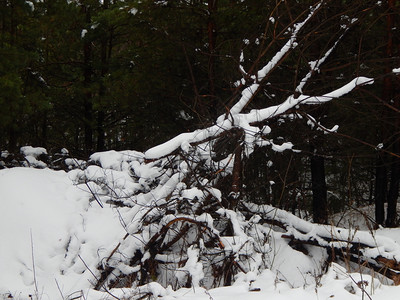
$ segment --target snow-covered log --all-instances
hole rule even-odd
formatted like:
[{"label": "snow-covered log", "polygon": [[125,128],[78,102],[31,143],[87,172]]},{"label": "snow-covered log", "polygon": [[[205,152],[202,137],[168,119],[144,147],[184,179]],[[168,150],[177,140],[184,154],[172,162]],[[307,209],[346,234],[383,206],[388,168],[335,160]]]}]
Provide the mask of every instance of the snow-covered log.
[{"label": "snow-covered log", "polygon": [[393,280],[396,285],[400,283],[400,245],[388,237],[380,236],[375,235],[373,231],[361,231],[357,229],[347,229],[338,227],[331,225],[315,224],[302,219],[284,210],[279,209],[269,205],[259,205],[248,203],[242,205],[250,215],[259,215],[263,221],[279,227],[286,231],[281,234],[282,238],[288,239],[295,245],[312,245],[325,248],[330,256],[330,260],[334,260],[336,256],[346,260],[358,263],[372,269]]}]

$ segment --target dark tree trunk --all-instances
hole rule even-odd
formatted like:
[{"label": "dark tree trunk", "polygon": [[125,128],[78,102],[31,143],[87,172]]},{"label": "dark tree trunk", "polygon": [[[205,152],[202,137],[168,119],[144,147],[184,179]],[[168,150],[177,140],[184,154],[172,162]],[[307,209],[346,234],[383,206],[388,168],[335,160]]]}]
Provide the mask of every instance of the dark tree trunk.
[{"label": "dark tree trunk", "polygon": [[44,114],[43,112],[42,118],[43,118],[41,126],[41,137],[40,141],[42,146],[45,148],[47,148],[48,144],[47,146],[48,140],[47,142],[48,122],[48,117],[46,111]]},{"label": "dark tree trunk", "polygon": [[15,129],[14,129],[12,124],[11,123],[10,128],[8,133],[9,138],[8,143],[8,149],[6,149],[12,153],[16,153],[17,149],[17,145],[16,134]]},{"label": "dark tree trunk", "polygon": [[[103,81],[105,77],[108,72],[108,66],[109,60],[111,56],[112,40],[112,34],[110,31],[110,36],[106,35],[102,38],[101,43],[101,78],[99,90],[100,101],[104,102],[104,98],[106,93],[106,88]],[[97,144],[96,151],[105,151],[105,131],[104,127],[105,115],[104,109],[100,105],[100,107],[97,113]],[[103,5],[103,10],[109,9],[109,0],[104,0]]]},{"label": "dark tree trunk", "polygon": [[[93,72],[91,62],[92,50],[91,41],[85,41],[83,50],[84,52],[84,102],[83,106],[84,110],[84,146],[85,154],[88,155],[93,152],[93,108],[91,87],[92,75]],[[90,8],[87,6],[83,7],[86,17],[86,23],[91,24],[91,19]]]},{"label": "dark tree trunk", "polygon": [[104,121],[105,115],[103,110],[99,110],[97,116],[97,151],[104,151],[105,149],[105,140]]},{"label": "dark tree trunk", "polygon": [[[400,54],[400,42],[398,37],[393,32],[394,28],[400,25],[398,13],[396,11],[396,3],[400,2],[396,0],[389,0],[388,3],[389,12],[387,16],[387,38],[386,55],[389,59],[386,65],[386,71],[389,75],[394,66],[398,66],[396,62],[395,64],[392,59]],[[387,213],[386,226],[391,227],[395,227],[397,224],[397,201],[399,193],[400,169],[399,157],[392,156],[392,160],[389,193],[388,191],[387,200],[388,204]],[[400,84],[399,79],[392,76],[386,76],[384,83],[384,100],[393,105],[397,110],[400,106],[400,98],[399,100]],[[392,110],[389,113],[394,122],[392,132],[399,132],[400,124],[398,113]],[[399,154],[399,142],[395,135],[391,139],[392,149],[391,149],[394,154]]]},{"label": "dark tree trunk", "polygon": [[233,169],[232,174],[232,183],[231,192],[229,195],[229,201],[230,209],[235,209],[237,206],[241,190],[242,180],[242,147],[239,143],[236,148],[234,153],[235,153]]},{"label": "dark tree trunk", "polygon": [[212,119],[216,118],[218,114],[217,107],[218,102],[216,97],[215,88],[215,65],[217,32],[215,20],[215,15],[217,11],[217,0],[208,0],[208,13],[209,15],[207,27],[208,27],[208,38],[209,50],[208,73],[208,77],[209,95],[211,98],[210,108],[211,108],[209,112]]},{"label": "dark tree trunk", "polygon": [[328,224],[327,196],[327,188],[325,178],[325,161],[323,157],[315,154],[311,156],[311,171],[312,187],[313,199],[312,203],[313,211],[313,220],[315,223]]},{"label": "dark tree trunk", "polygon": [[387,209],[387,213],[386,226],[389,227],[396,227],[397,225],[397,201],[399,194],[400,171],[400,166],[399,159],[395,157],[391,169],[391,177],[390,186],[387,199],[388,205]]},{"label": "dark tree trunk", "polygon": [[378,162],[376,167],[375,182],[375,220],[377,224],[384,224],[384,204],[386,199],[387,191],[387,170],[384,157],[384,153],[380,152],[378,156]]}]

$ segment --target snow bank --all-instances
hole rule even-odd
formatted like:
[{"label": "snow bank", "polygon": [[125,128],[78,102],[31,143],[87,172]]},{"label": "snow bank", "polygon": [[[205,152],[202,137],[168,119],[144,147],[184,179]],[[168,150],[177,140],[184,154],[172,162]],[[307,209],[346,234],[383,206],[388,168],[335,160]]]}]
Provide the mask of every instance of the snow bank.
[{"label": "snow bank", "polygon": [[120,224],[118,214],[111,208],[101,209],[96,203],[90,204],[86,193],[75,186],[64,171],[41,170],[29,168],[15,168],[0,170],[0,267],[0,295],[12,295],[18,299],[31,299],[28,295],[36,295],[41,299],[53,299],[60,298],[60,292],[65,297],[83,289],[90,287],[94,276],[88,271],[87,266],[95,271],[100,257],[108,253],[114,245],[116,235],[123,235],[123,229]]},{"label": "snow bank", "polygon": [[[248,274],[239,273],[233,286],[206,290],[202,286],[202,279],[206,274],[199,259],[202,249],[188,248],[188,261],[174,274],[182,273],[181,280],[185,282],[185,275],[190,275],[196,288],[173,291],[170,287],[165,288],[155,282],[135,288],[113,289],[107,293],[93,290],[98,264],[106,259],[119,242],[121,254],[132,253],[141,245],[141,241],[133,234],[123,241],[127,224],[138,226],[133,220],[139,220],[141,206],[115,208],[105,202],[103,209],[96,203],[82,178],[92,178],[92,183],[121,178],[120,189],[137,183],[127,175],[131,168],[120,171],[114,169],[121,169],[121,156],[111,152],[107,158],[105,153],[93,156],[112,169],[103,169],[98,166],[89,166],[86,170],[54,171],[47,169],[17,168],[0,170],[0,254],[0,300],[11,296],[20,300],[33,299],[28,295],[34,295],[34,299],[71,299],[75,297],[93,300],[135,297],[148,293],[159,299],[228,299],[301,299],[328,299],[332,298],[344,300],[361,299],[373,294],[373,300],[395,299],[400,288],[382,285],[376,278],[356,273],[352,274],[335,264],[322,276],[321,263],[325,258],[322,250],[309,249],[309,256],[290,248],[287,240],[282,239],[279,232],[258,226],[251,239],[244,231],[244,226],[259,223],[257,217],[247,221],[238,213],[227,210],[219,211],[234,222],[234,236],[220,237],[226,251],[251,256]],[[398,230],[379,230],[376,239],[391,248],[390,237],[396,237]],[[149,164],[147,170],[136,160],[129,163],[138,175],[151,175],[154,170]],[[257,236],[271,235],[264,249],[253,252],[253,247],[263,247],[256,244]],[[182,193],[186,197],[203,197],[199,190],[191,189]],[[148,201],[142,195],[136,200],[144,204]],[[212,220],[210,216],[203,220],[200,215],[198,222]],[[306,232],[308,228],[305,221],[301,226]],[[119,271],[123,272],[124,266],[120,265]],[[265,267],[270,268],[256,274]],[[302,222],[293,218],[292,222]],[[165,192],[160,189],[159,196]]]}]

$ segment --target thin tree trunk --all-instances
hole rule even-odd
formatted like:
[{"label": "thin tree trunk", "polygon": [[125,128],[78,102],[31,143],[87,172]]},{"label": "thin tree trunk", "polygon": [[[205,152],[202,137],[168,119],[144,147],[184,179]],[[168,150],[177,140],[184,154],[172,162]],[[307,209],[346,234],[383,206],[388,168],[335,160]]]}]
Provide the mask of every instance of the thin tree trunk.
[{"label": "thin tree trunk", "polygon": [[104,151],[105,149],[105,137],[104,124],[105,114],[103,110],[99,110],[97,114],[97,151]]},{"label": "thin tree trunk", "polygon": [[[108,64],[111,54],[111,32],[110,37],[104,36],[101,41],[101,78],[99,90],[100,101],[104,102],[104,98],[106,93],[106,88],[103,81],[105,77],[108,72]],[[104,126],[105,114],[104,110],[101,105],[97,113],[97,147],[96,146],[97,151],[101,151],[105,150],[105,133]],[[105,10],[109,8],[109,0],[104,0],[102,9]]]},{"label": "thin tree trunk", "polygon": [[231,209],[235,209],[237,205],[241,190],[242,180],[242,147],[239,143],[236,148],[234,153],[235,153],[233,169],[232,174],[232,185],[231,192],[229,196],[229,204]]},{"label": "thin tree trunk", "polygon": [[48,136],[47,134],[48,130],[47,129],[48,121],[48,117],[46,112],[44,112],[42,116],[43,120],[42,119],[41,134],[41,145],[45,148],[47,148],[47,140]]},{"label": "thin tree trunk", "polygon": [[[386,72],[389,73],[394,65],[392,59],[395,56],[399,54],[400,43],[397,37],[393,33],[394,28],[400,24],[398,15],[396,12],[396,0],[389,0],[388,3],[389,12],[387,16],[387,40],[386,55],[389,59],[386,65]],[[387,213],[386,226],[391,227],[396,227],[397,207],[397,201],[399,193],[400,169],[400,163],[398,157],[392,157],[391,173],[391,177],[389,191],[387,197],[388,206]],[[387,76],[384,81],[384,101],[392,102],[395,107],[399,108],[400,101],[398,93],[399,91],[399,80],[397,80],[391,76]],[[400,123],[398,112],[390,111],[390,115],[392,115],[394,120],[394,128],[393,132],[398,132]],[[399,142],[394,135],[392,141],[392,152],[398,154],[399,152]]]},{"label": "thin tree trunk", "polygon": [[384,222],[384,205],[387,193],[387,169],[385,164],[384,153],[380,152],[378,155],[375,178],[375,222],[382,225]]},{"label": "thin tree trunk", "polygon": [[217,108],[218,101],[215,95],[215,64],[217,31],[215,20],[215,15],[217,11],[217,0],[208,0],[208,11],[209,15],[207,27],[208,27],[208,36],[209,52],[208,71],[208,75],[209,95],[212,99],[211,100],[211,106],[210,115],[212,119],[216,118],[218,113]]},{"label": "thin tree trunk", "polygon": [[16,134],[15,130],[13,126],[13,124],[11,124],[9,129],[8,136],[9,136],[8,143],[8,150],[12,153],[16,153],[17,147]]},{"label": "thin tree trunk", "polygon": [[394,161],[391,168],[391,177],[390,186],[387,199],[388,205],[387,209],[387,213],[386,226],[389,227],[396,227],[397,225],[397,201],[399,194],[400,171],[400,164],[398,159],[397,158],[393,158]]},{"label": "thin tree trunk", "polygon": [[311,176],[312,182],[313,204],[313,220],[315,223],[328,224],[327,194],[327,189],[325,177],[325,161],[323,157],[315,154],[311,156]]},{"label": "thin tree trunk", "polygon": [[[91,63],[92,47],[90,41],[85,41],[84,46],[84,106],[83,104],[84,112],[84,130],[85,154],[88,155],[93,151],[93,108],[91,88],[91,79],[93,71]],[[88,6],[83,7],[86,17],[86,23],[90,24],[91,20],[90,9]]]}]

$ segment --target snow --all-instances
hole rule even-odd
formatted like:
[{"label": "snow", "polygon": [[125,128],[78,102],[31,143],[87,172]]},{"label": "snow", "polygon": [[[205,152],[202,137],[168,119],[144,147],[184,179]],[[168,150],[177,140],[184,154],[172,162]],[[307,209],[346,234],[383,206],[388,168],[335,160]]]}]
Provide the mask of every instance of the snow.
[{"label": "snow", "polygon": [[25,146],[20,148],[20,152],[25,156],[25,159],[24,166],[31,167],[42,168],[46,168],[47,164],[40,160],[39,157],[42,155],[47,155],[47,151],[45,148],[39,147]]},{"label": "snow", "polygon": [[33,156],[36,158],[41,155],[44,154],[46,155],[47,154],[47,150],[44,148],[40,147],[24,146],[25,147],[21,147],[20,152],[26,156]]},{"label": "snow", "polygon": [[89,157],[91,161],[99,163],[102,168],[108,169],[119,170],[117,171],[127,170],[129,167],[129,162],[136,160],[143,160],[144,156],[141,152],[129,150],[125,151],[118,152],[114,150],[108,151],[95,153]]},{"label": "snow", "polygon": [[[232,286],[213,289],[208,291],[202,288],[190,289],[182,289],[162,298],[170,300],[175,299],[184,300],[188,299],[203,300],[215,299],[228,300],[237,299],[260,300],[268,299],[285,300],[291,299],[302,300],[336,299],[345,300],[352,300],[369,299],[367,295],[372,295],[374,300],[382,300],[386,297],[396,300],[396,287],[384,286],[380,285],[378,281],[370,276],[366,275],[361,276],[355,273],[349,274],[341,267],[334,263],[326,275],[315,279],[319,284],[295,288],[291,288],[289,284],[277,278],[275,273],[269,270],[265,270],[258,276],[251,274],[240,274],[237,278],[236,283]],[[365,282],[364,295],[360,287],[362,282]]]},{"label": "snow", "polygon": [[321,4],[320,2],[314,9],[311,9],[311,11],[304,21],[294,24],[290,38],[282,48],[274,56],[262,69],[258,71],[258,73],[257,77],[259,81],[263,80],[267,75],[278,63],[290,49],[297,47],[296,39],[299,32],[308,21],[315,13],[319,8]]},{"label": "snow", "polygon": [[[28,295],[34,295],[39,299],[56,299],[62,296],[66,299],[82,296],[89,300],[114,299],[109,293],[117,297],[133,297],[150,291],[154,297],[167,300],[178,299],[256,299],[328,299],[332,298],[346,300],[361,299],[363,292],[373,295],[373,300],[395,299],[400,288],[383,284],[377,279],[365,274],[349,273],[341,266],[333,264],[325,274],[321,273],[320,266],[326,255],[321,249],[309,248],[309,256],[293,250],[278,232],[271,232],[270,245],[256,253],[251,252],[255,242],[243,230],[246,222],[240,214],[223,208],[218,212],[233,220],[234,236],[220,237],[225,250],[242,255],[253,253],[253,270],[263,265],[270,267],[258,274],[253,271],[237,274],[235,283],[230,287],[223,287],[207,290],[202,287],[202,279],[205,275],[199,256],[201,250],[192,246],[187,250],[187,262],[175,271],[175,276],[183,282],[189,274],[193,281],[193,289],[182,288],[175,291],[170,287],[166,288],[155,282],[135,288],[113,289],[108,292],[94,291],[91,287],[94,278],[91,272],[96,272],[97,264],[110,253],[126,233],[126,226],[139,211],[133,208],[116,208],[106,205],[102,208],[93,200],[90,192],[83,183],[79,184],[80,178],[92,179],[91,183],[113,179],[122,191],[137,183],[122,174],[131,174],[124,161],[134,167],[136,176],[155,177],[155,166],[138,163],[144,159],[140,152],[110,152],[96,153],[90,158],[109,169],[93,165],[83,170],[76,169],[68,172],[45,169],[17,168],[0,170],[0,241],[0,299],[6,299],[11,295],[18,299],[33,299]],[[399,229],[381,229],[376,232],[375,238],[370,241],[366,232],[350,232],[345,230],[339,234],[346,239],[350,234],[364,242],[382,246],[385,250],[396,255],[399,246]],[[293,216],[291,222],[310,235],[316,232],[331,234],[324,226],[313,227],[307,222]],[[165,187],[154,191],[155,197],[165,197],[178,182],[178,172],[165,183]],[[121,243],[121,250],[131,252],[142,243],[129,235],[130,243]],[[203,191],[193,188],[182,191],[182,197],[204,197]],[[212,217],[206,214],[196,217],[197,222],[207,222],[212,229]],[[130,273],[135,267],[128,267],[115,260],[115,264],[122,273]],[[45,152],[26,148],[26,153],[37,154]],[[255,214],[250,223],[257,224],[261,218]],[[273,212],[278,220],[284,212],[278,210]],[[158,255],[158,259],[172,261],[170,257]],[[166,216],[165,223],[172,219],[178,216]],[[220,198],[219,191],[215,189],[214,194]]]},{"label": "snow", "polygon": [[[260,89],[261,83],[288,53],[297,46],[297,35],[320,7],[321,3],[313,7],[303,21],[295,24],[287,30],[288,42],[254,75],[236,82],[244,85],[240,98],[227,114],[219,117],[213,126],[182,134],[143,153],[135,151],[110,151],[93,154],[88,162],[68,158],[64,160],[69,172],[49,170],[40,157],[48,154],[44,148],[24,147],[20,149],[26,160],[26,168],[0,169],[0,299],[85,299],[89,300],[112,299],[138,299],[150,293],[152,299],[178,300],[189,299],[282,299],[371,299],[378,300],[395,299],[400,291],[399,287],[391,286],[374,276],[348,270],[337,264],[325,265],[327,254],[324,248],[307,245],[298,250],[290,244],[290,238],[306,241],[316,241],[321,245],[344,250],[350,240],[367,246],[360,250],[365,257],[382,257],[400,261],[399,229],[381,229],[373,232],[313,224],[272,206],[242,203],[252,215],[249,220],[238,210],[220,208],[213,213],[197,212],[203,200],[211,198],[222,208],[223,196],[212,180],[199,176],[197,185],[188,183],[197,162],[211,165],[210,170],[218,170],[215,175],[225,175],[231,173],[235,155],[231,153],[217,162],[211,160],[212,142],[205,140],[222,135],[225,131],[237,128],[244,132],[244,153],[250,155],[255,145],[269,146],[275,151],[293,150],[293,143],[287,142],[276,143],[266,137],[272,130],[267,126],[260,129],[253,124],[278,116],[288,118],[284,114],[294,106],[320,104],[345,95],[359,86],[373,83],[373,78],[357,77],[348,83],[324,95],[304,95],[303,90],[308,81],[333,51],[349,27],[343,27],[344,32],[330,49],[319,59],[309,63],[310,70],[299,83],[296,89],[300,96],[290,95],[279,104],[261,109],[244,111],[248,104]],[[153,258],[169,264],[157,282],[136,286],[106,290],[107,283],[121,275],[134,275]],[[231,286],[208,289],[207,277],[213,279],[209,266],[217,262],[206,255],[205,251],[218,251],[217,255],[233,258],[231,262],[240,271]],[[113,271],[100,284],[102,291],[93,290],[102,269],[109,268]],[[171,253],[153,253],[156,242],[162,245],[170,243],[180,250],[168,248]],[[190,223],[198,234],[189,231],[179,245],[179,227]],[[232,227],[227,236],[223,236],[218,226],[221,219],[228,220]],[[285,225],[278,230],[260,221],[269,219]],[[337,131],[338,125],[328,130],[309,116],[310,123],[328,132]],[[174,211],[174,207],[187,204],[189,209],[184,213]],[[206,247],[207,234],[219,247]],[[187,160],[168,155],[180,150]],[[192,119],[182,110],[179,116],[186,120]],[[88,29],[82,29],[80,37],[85,38]],[[166,5],[168,1],[156,1],[157,5]],[[180,288],[190,282],[192,289]],[[133,16],[138,11],[134,8],[129,11]],[[136,251],[142,254],[134,261]],[[243,50],[239,62],[245,60]],[[394,74],[400,73],[400,69],[393,69]],[[1,156],[7,156],[8,152],[2,151]],[[190,244],[190,238],[199,242]],[[240,66],[241,71],[246,75],[244,67]]]},{"label": "snow", "polygon": [[190,275],[194,289],[195,288],[199,287],[200,280],[204,277],[203,267],[202,263],[198,261],[199,259],[199,249],[195,249],[192,245],[187,250],[187,254],[188,258],[186,264],[181,268],[177,269],[177,271],[176,275],[178,279],[179,282],[183,285],[185,285],[186,277]]},{"label": "snow", "polygon": [[31,10],[32,11],[36,10],[35,9],[34,3],[31,1],[25,1],[26,4],[28,4]]},{"label": "snow", "polygon": [[64,171],[41,170],[29,168],[16,168],[0,170],[0,209],[1,213],[0,224],[1,231],[0,258],[0,296],[9,293],[17,296],[21,299],[29,299],[29,294],[40,294],[45,299],[58,299],[61,292],[66,296],[83,288],[88,288],[93,277],[86,268],[85,264],[92,268],[96,268],[98,255],[107,250],[114,241],[115,234],[123,232],[117,215],[110,209],[100,209],[97,204],[89,204],[86,193],[75,186]]},{"label": "snow", "polygon": [[[228,114],[224,114],[217,118],[215,125],[207,128],[181,134],[170,140],[162,144],[147,150],[144,154],[146,159],[157,159],[168,155],[180,148],[185,152],[189,151],[191,144],[201,142],[212,136],[217,136],[224,131],[234,128],[240,128],[244,130],[245,134],[244,152],[247,156],[251,154],[254,149],[254,145],[264,146],[272,144],[259,139],[256,133],[264,133],[256,127],[249,124],[264,121],[286,113],[289,110],[300,105],[315,105],[324,103],[341,97],[349,93],[359,86],[374,84],[374,79],[360,76],[355,78],[346,84],[330,92],[323,95],[315,96],[300,94],[299,96],[291,95],[279,104],[260,109],[254,109],[249,112],[243,112],[244,109],[254,96],[260,89],[260,83],[276,66],[279,62],[289,51],[297,46],[296,40],[298,33],[301,29],[320,7],[321,2],[313,8],[310,8],[311,11],[304,21],[295,24],[289,31],[291,33],[290,37],[286,43],[272,58],[268,63],[257,72],[257,76],[251,76],[254,82],[248,86],[243,88],[240,99],[231,107]],[[310,70],[297,86],[296,91],[301,93],[305,85],[311,77],[314,71],[318,71],[320,66],[330,55],[349,28],[347,27],[332,47],[318,60],[309,63]],[[320,125],[326,132],[335,132],[339,126],[334,126],[331,130]],[[246,84],[246,80],[243,78],[234,85]],[[244,60],[243,52],[241,52],[240,61]],[[246,74],[244,67],[240,65],[241,71]],[[290,147],[282,149],[274,147],[278,151],[282,151]],[[357,20],[350,20],[353,23]]]},{"label": "snow", "polygon": [[84,38],[86,35],[88,31],[87,29],[82,29],[81,34],[81,38]]},{"label": "snow", "polygon": [[[190,143],[200,142],[205,140],[209,137],[217,135],[236,126],[250,133],[246,135],[246,145],[252,146],[251,140],[254,140],[254,133],[259,131],[257,127],[250,126],[249,124],[263,121],[275,117],[284,113],[300,104],[307,105],[312,105],[324,103],[343,96],[349,93],[359,86],[374,84],[374,79],[365,77],[356,77],[347,84],[321,96],[300,95],[296,99],[293,94],[280,104],[260,109],[254,109],[247,113],[239,113],[258,88],[258,84],[255,84],[243,90],[241,99],[232,108],[229,115],[226,119],[222,116],[218,117],[217,124],[205,129],[199,129],[192,132],[183,133],[160,145],[155,146],[144,153],[145,159],[156,159],[170,154],[179,148],[188,149]],[[332,131],[338,128],[333,127]]]},{"label": "snow", "polygon": [[137,14],[138,10],[139,9],[133,8],[132,7],[129,11],[130,14],[135,15]]},{"label": "snow", "polygon": [[[32,255],[35,259],[35,262],[39,288],[53,286],[56,275],[61,270],[54,267],[60,260],[65,252],[64,248],[68,240],[68,229],[74,219],[72,215],[77,203],[63,201],[68,193],[69,181],[65,173],[46,170],[40,171],[35,169],[21,168],[1,170],[0,176],[1,212],[0,225],[1,231],[1,249],[0,264],[3,270],[7,270],[10,272],[0,272],[1,292],[8,292],[6,291],[22,293],[30,288],[34,281],[32,269],[33,265]],[[59,207],[63,207],[63,214],[59,213]]]},{"label": "snow", "polygon": [[276,152],[282,152],[286,150],[292,149],[293,145],[291,142],[286,142],[281,145],[277,145],[271,142],[272,146],[272,150],[274,150]]}]

